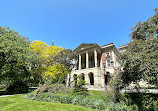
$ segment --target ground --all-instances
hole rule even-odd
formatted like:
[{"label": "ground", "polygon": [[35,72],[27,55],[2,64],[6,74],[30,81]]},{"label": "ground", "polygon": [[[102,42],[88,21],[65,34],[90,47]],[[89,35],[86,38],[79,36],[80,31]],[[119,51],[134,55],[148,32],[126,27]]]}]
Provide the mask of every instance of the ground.
[{"label": "ground", "polygon": [[67,104],[55,103],[44,102],[36,101],[27,100],[23,98],[23,95],[15,95],[17,96],[1,97],[0,100],[0,111],[96,111],[98,110],[88,109],[90,108],[85,108],[81,106]]}]

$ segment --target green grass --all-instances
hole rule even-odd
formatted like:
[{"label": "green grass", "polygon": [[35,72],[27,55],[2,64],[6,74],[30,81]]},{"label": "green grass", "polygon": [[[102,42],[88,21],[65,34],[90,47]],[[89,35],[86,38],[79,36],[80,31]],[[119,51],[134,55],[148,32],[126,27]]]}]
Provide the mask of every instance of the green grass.
[{"label": "green grass", "polygon": [[15,95],[17,96],[4,97],[0,98],[0,111],[96,111],[98,110],[88,109],[90,108],[85,108],[81,106],[67,104],[55,103],[44,102],[36,101],[27,100],[23,98],[23,95]]}]

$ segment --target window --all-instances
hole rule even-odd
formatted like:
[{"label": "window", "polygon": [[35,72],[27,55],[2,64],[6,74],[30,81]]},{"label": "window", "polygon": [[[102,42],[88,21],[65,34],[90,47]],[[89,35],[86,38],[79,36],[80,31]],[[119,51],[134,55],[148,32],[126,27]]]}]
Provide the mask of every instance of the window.
[{"label": "window", "polygon": [[107,62],[107,66],[110,67],[111,63],[110,64],[110,59],[108,59]]},{"label": "window", "polygon": [[106,55],[108,58],[110,56],[109,52],[107,52]]}]

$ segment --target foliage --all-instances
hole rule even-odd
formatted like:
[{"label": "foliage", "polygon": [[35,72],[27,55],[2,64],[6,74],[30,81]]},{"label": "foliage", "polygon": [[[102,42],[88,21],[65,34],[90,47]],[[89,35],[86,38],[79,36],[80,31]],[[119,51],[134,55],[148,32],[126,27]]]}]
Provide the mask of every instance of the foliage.
[{"label": "foliage", "polygon": [[40,93],[36,96],[35,97],[34,93],[32,93],[25,95],[26,100],[27,99],[41,101],[51,102],[56,103],[60,103],[71,104],[78,105],[91,108],[96,109],[103,110],[101,109],[106,109],[107,107],[107,103],[104,98],[103,96],[96,95],[90,96],[78,95],[74,95],[70,93],[66,94],[60,93],[54,94],[56,93],[50,93],[46,92],[48,93],[44,92],[46,93]]},{"label": "foliage", "polygon": [[15,81],[20,81],[24,82],[28,81],[27,82],[33,78],[34,78],[34,75],[32,75],[30,70],[29,69],[29,68],[34,66],[38,61],[39,58],[37,54],[30,51],[29,46],[30,42],[27,37],[23,37],[13,30],[12,30],[8,27],[0,27],[0,80],[2,83],[9,84]]},{"label": "foliage", "polygon": [[157,68],[158,62],[157,56],[158,50],[158,45],[157,47],[158,42],[158,38],[153,38],[155,39],[140,40],[136,40],[129,44],[128,50],[126,51],[120,56],[121,58],[124,62],[123,67],[124,67],[122,72],[120,72],[121,78],[123,82],[122,83],[127,85],[132,82],[134,82],[136,83],[142,79],[145,81],[149,82],[149,83],[154,85],[158,85],[158,79],[157,81],[158,75],[158,66]]},{"label": "foliage", "polygon": [[157,104],[158,106],[158,101],[157,103],[158,99],[157,96],[158,96],[157,94],[139,93],[127,93],[129,94],[125,94],[121,96],[120,101],[121,101],[128,105],[132,105],[134,104],[138,106],[139,111],[157,111],[158,109]]},{"label": "foliage", "polygon": [[59,54],[54,57],[53,56],[53,61],[58,64],[62,67],[66,68],[68,73],[69,72],[70,72],[72,68],[72,64],[73,66],[72,61],[72,60],[74,56],[74,54],[71,49],[66,49],[62,50]]},{"label": "foliage", "polygon": [[45,42],[37,41],[32,41],[30,45],[30,48],[35,52],[42,56],[45,61],[48,62],[49,62],[49,59],[47,59],[51,56],[54,56],[59,53],[59,52],[63,50],[63,48],[50,45],[46,44]]},{"label": "foliage", "polygon": [[36,101],[31,101],[23,98],[23,95],[15,95],[17,96],[13,96],[0,98],[0,111],[19,111],[17,110],[22,111],[96,111],[96,110],[88,108],[85,108],[81,106],[78,106],[70,104],[53,103],[46,102]]},{"label": "foliage", "polygon": [[[125,51],[122,51],[120,55],[121,65],[121,66],[119,74],[117,74],[121,77],[119,77],[120,81],[118,82],[121,88],[128,86],[131,82],[138,84],[138,82],[142,80],[146,81],[150,84],[157,86],[158,86],[158,57],[157,59],[158,53],[158,13],[156,10],[156,14],[148,19],[147,21],[142,23],[140,22],[138,22],[136,26],[132,29],[133,31],[130,36],[132,40],[131,43],[127,44]],[[123,66],[123,70],[121,70],[121,69]]]},{"label": "foliage", "polygon": [[75,85],[74,85],[73,89],[73,93],[79,95],[88,95],[88,91],[86,87],[84,86],[86,85],[85,81],[80,74],[78,77],[77,75],[77,78],[73,81]]},{"label": "foliage", "polygon": [[67,71],[66,67],[63,64],[63,66],[56,62],[54,58],[58,56],[63,49],[63,48],[50,45],[47,44],[43,42],[39,41],[33,41],[32,43],[31,41],[30,48],[31,50],[37,53],[41,56],[42,60],[41,58],[41,64],[37,66],[39,67],[33,72],[38,73],[43,77],[43,79],[47,84],[51,84],[58,81],[62,83],[65,81],[65,77],[68,72]]},{"label": "foliage", "polygon": [[59,81],[57,82],[62,83],[66,83],[66,81],[65,81],[67,76],[66,75],[71,72],[71,71],[73,67],[73,65],[72,60],[74,55],[71,49],[65,49],[63,50],[59,53],[57,53],[59,54],[53,57],[50,57],[52,61],[52,62],[49,63],[53,63],[53,62],[58,65],[60,66],[60,68],[63,72],[63,73],[62,77],[58,78]]},{"label": "foliage", "polygon": [[37,96],[38,96],[38,94],[47,92],[55,94],[60,93],[68,93],[69,91],[69,90],[65,88],[67,87],[63,84],[50,84],[52,85],[43,84],[45,85],[41,85],[34,91],[34,95]]},{"label": "foliage", "polygon": [[142,40],[145,40],[151,38],[158,37],[158,7],[154,9],[155,13],[156,14],[151,17],[146,21],[142,23],[140,22],[139,21],[133,29],[132,27],[132,33],[130,35],[132,40],[140,40],[138,39]]},{"label": "foliage", "polygon": [[8,92],[17,93],[18,94],[23,93],[27,93],[29,91],[29,87],[28,87],[27,83],[25,83],[21,81],[15,81],[17,82],[12,82],[6,90]]},{"label": "foliage", "polygon": [[138,111],[138,107],[135,105],[131,105],[129,106],[122,102],[118,103],[120,102],[116,103],[112,102],[110,103],[109,103],[108,107],[110,111]]}]

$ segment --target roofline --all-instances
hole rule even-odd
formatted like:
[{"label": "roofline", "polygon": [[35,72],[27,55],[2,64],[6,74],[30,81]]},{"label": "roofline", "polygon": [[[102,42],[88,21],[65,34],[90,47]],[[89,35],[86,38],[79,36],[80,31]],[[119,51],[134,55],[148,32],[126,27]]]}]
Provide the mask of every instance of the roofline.
[{"label": "roofline", "polygon": [[101,48],[98,44],[88,43],[84,43],[80,44],[77,48],[73,50],[74,53],[78,47],[82,46],[83,45],[87,45],[85,44],[90,45],[96,45],[96,46]]},{"label": "roofline", "polygon": [[100,48],[101,49],[107,48],[110,47],[114,47],[117,51],[119,53],[118,49],[117,49],[113,43],[105,44],[107,45],[99,46],[98,44],[88,43],[84,43],[80,44],[77,48],[72,51],[75,52],[76,52],[76,49],[81,46],[83,45],[87,45],[85,44],[90,45],[94,45]]},{"label": "roofline", "polygon": [[114,43],[110,43],[102,46],[99,47],[101,47],[113,44]]}]

